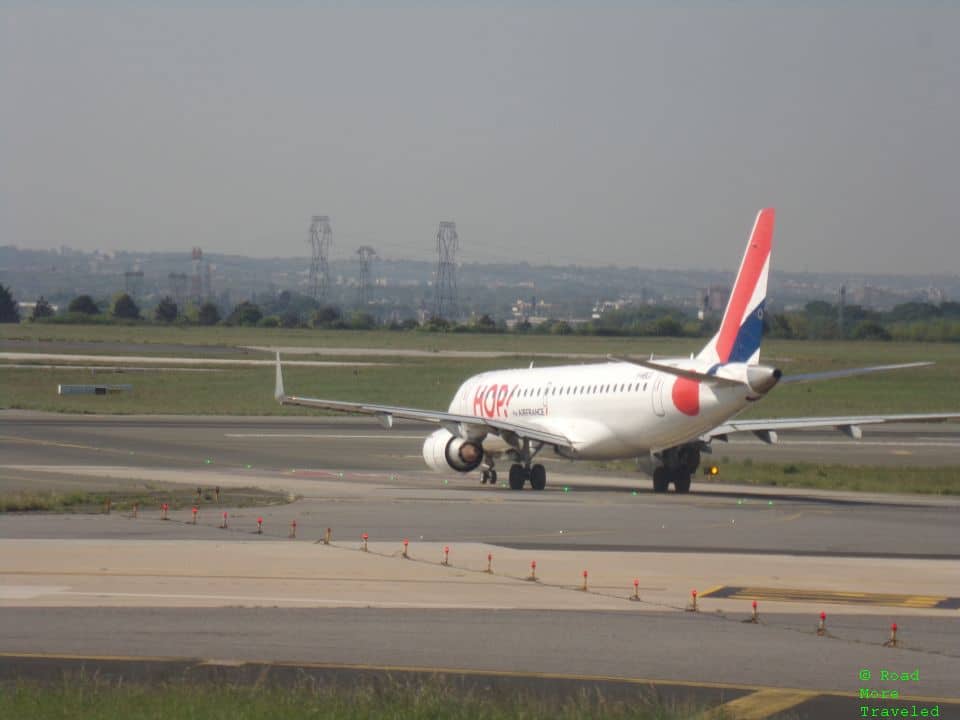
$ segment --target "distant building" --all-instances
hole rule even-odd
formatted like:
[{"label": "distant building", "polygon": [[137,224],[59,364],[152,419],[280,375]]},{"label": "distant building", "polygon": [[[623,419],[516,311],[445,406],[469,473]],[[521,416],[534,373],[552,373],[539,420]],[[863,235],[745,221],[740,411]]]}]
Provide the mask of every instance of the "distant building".
[{"label": "distant building", "polygon": [[727,305],[730,295],[730,288],[724,285],[713,285],[701,291],[698,303],[698,319],[702,320],[709,315],[722,312]]},{"label": "distant building", "polygon": [[511,312],[514,317],[519,320],[526,320],[533,324],[533,317],[543,316],[542,322],[546,320],[551,313],[553,306],[540,300],[532,296],[529,300],[518,299],[511,307]]},{"label": "distant building", "polygon": [[[37,302],[18,301],[17,305],[20,311],[21,317],[28,317],[32,314]],[[59,312],[59,306],[54,303],[49,303],[50,308],[52,309],[54,313]]]}]

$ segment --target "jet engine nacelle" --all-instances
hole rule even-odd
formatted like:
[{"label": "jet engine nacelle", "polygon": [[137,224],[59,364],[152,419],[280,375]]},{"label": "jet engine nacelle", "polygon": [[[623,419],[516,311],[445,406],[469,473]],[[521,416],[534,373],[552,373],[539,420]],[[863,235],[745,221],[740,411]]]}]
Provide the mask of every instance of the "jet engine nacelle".
[{"label": "jet engine nacelle", "polygon": [[450,469],[465,473],[475,470],[482,463],[484,451],[480,443],[470,440],[465,440],[452,434],[445,429],[439,429],[427,437],[423,446],[423,456],[426,463],[429,468],[436,471],[446,471]]}]

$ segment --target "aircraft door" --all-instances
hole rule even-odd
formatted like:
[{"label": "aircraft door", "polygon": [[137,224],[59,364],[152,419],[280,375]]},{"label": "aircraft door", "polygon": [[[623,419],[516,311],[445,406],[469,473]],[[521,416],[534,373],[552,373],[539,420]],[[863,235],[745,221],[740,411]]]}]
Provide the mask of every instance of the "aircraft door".
[{"label": "aircraft door", "polygon": [[651,398],[653,409],[656,415],[661,417],[665,415],[664,396],[663,398],[664,388],[664,374],[656,373],[653,379],[651,391]]}]

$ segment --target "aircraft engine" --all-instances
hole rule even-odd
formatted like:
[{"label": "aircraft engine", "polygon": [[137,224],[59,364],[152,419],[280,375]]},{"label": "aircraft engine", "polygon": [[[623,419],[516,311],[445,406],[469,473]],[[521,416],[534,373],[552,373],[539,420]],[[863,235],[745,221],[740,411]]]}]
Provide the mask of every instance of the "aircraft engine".
[{"label": "aircraft engine", "polygon": [[483,449],[481,443],[456,437],[444,429],[439,429],[427,437],[423,446],[423,456],[427,466],[436,471],[445,471],[451,469],[464,473],[472,471],[480,465],[483,459]]}]

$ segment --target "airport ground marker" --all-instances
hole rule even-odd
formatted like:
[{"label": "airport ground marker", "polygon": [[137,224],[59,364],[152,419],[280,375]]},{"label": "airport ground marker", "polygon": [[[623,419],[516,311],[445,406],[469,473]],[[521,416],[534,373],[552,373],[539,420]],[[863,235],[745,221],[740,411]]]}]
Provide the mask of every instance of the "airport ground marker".
[{"label": "airport ground marker", "polygon": [[899,647],[899,642],[897,638],[898,625],[895,622],[890,625],[890,636],[888,640],[884,643],[884,647]]}]

